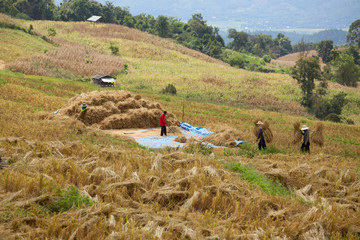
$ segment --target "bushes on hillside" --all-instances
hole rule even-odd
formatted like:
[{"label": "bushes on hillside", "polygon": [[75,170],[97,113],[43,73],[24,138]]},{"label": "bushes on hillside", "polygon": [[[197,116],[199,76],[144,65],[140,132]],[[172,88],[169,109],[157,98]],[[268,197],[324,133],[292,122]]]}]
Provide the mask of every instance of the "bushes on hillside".
[{"label": "bushes on hillside", "polygon": [[176,95],[177,92],[176,87],[172,84],[168,84],[161,92],[161,93],[166,94]]}]

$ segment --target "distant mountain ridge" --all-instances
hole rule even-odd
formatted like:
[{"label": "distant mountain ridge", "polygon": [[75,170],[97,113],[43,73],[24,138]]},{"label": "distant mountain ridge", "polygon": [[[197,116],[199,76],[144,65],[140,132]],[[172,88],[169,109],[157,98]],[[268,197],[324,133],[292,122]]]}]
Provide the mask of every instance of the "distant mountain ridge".
[{"label": "distant mountain ridge", "polygon": [[[142,13],[150,14],[156,16],[160,15],[173,16],[186,21],[195,13],[202,13],[205,20],[232,21],[244,22],[243,26],[253,29],[284,28],[311,28],[334,29],[347,28],[354,21],[360,18],[360,0],[304,0],[300,1],[292,0],[244,0],[240,1],[236,0],[221,1],[217,0],[149,0],[143,1],[125,0],[117,1],[111,1],[116,6],[124,7],[128,6],[131,13],[135,15]],[[99,0],[98,2],[105,4],[105,0]],[[54,1],[59,4],[59,0]]]}]

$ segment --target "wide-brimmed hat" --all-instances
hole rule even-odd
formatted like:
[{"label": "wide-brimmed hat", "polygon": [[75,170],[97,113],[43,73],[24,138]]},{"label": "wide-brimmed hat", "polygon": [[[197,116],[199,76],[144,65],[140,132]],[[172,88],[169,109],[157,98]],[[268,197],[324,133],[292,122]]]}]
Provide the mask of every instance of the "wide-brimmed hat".
[{"label": "wide-brimmed hat", "polygon": [[83,108],[87,108],[87,104],[86,103],[82,103],[81,107]]},{"label": "wide-brimmed hat", "polygon": [[305,125],[303,125],[301,129],[302,130],[308,130],[310,128]]},{"label": "wide-brimmed hat", "polygon": [[255,124],[260,125],[264,124],[262,123],[264,122],[259,121]]}]

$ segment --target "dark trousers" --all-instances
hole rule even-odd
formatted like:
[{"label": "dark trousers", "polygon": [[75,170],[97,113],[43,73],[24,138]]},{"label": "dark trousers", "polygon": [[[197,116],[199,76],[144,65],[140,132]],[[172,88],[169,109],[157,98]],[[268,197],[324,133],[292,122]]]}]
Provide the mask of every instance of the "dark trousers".
[{"label": "dark trousers", "polygon": [[301,151],[305,152],[303,151],[310,153],[310,148],[309,150],[310,144],[310,143],[309,141],[306,145],[303,141],[301,148]]},{"label": "dark trousers", "polygon": [[260,139],[259,144],[258,142],[258,146],[259,150],[263,149],[267,149],[266,148],[265,140],[264,139]]},{"label": "dark trousers", "polygon": [[162,137],[164,133],[165,137],[167,135],[166,130],[166,126],[161,126],[161,135]]}]

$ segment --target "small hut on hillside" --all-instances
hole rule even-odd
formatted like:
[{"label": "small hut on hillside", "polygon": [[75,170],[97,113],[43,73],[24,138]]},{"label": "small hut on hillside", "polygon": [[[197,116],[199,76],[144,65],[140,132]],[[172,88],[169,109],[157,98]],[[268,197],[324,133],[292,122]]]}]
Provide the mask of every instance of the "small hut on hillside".
[{"label": "small hut on hillside", "polygon": [[115,85],[115,80],[116,78],[106,75],[96,75],[91,77],[93,81],[94,84],[97,84],[101,86],[102,87],[114,87]]},{"label": "small hut on hillside", "polygon": [[97,16],[93,15],[93,16],[87,19],[87,21],[92,22],[96,22],[101,21],[99,20],[103,17],[99,16]]}]

